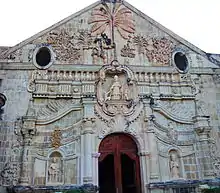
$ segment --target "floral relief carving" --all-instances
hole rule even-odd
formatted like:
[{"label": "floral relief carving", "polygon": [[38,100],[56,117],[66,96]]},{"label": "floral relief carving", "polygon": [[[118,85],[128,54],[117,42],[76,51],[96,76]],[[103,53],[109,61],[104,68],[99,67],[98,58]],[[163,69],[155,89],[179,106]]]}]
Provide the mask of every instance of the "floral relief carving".
[{"label": "floral relief carving", "polygon": [[132,44],[131,39],[130,38],[127,42],[126,46],[125,44],[124,46],[121,50],[121,55],[122,57],[135,58],[136,53],[135,55],[135,49]]},{"label": "floral relief carving", "polygon": [[75,61],[79,61],[81,57],[81,53],[79,48],[76,46],[73,38],[75,37],[72,35],[64,29],[59,30],[61,31],[56,31],[50,32],[47,38],[46,37],[47,43],[48,43],[52,45],[54,49],[57,56],[57,59],[63,61],[67,61],[71,60]]},{"label": "floral relief carving", "polygon": [[51,138],[52,136],[51,141],[51,146],[54,148],[59,148],[61,145],[61,140],[62,134],[60,130],[58,130],[60,129],[56,127],[54,131],[53,132]]},{"label": "floral relief carving", "polygon": [[143,57],[147,57],[149,61],[150,62],[154,63],[154,65],[162,64],[163,65],[169,65],[172,51],[174,47],[174,45],[172,41],[167,39],[168,38],[156,38],[146,37],[139,35],[135,35],[133,38],[133,42],[136,47],[138,55]]},{"label": "floral relief carving", "polygon": [[84,48],[82,49],[87,49],[92,48],[93,40],[91,34],[88,30],[84,30],[82,29],[78,31],[78,34],[75,34],[75,36],[77,41],[76,45],[77,43],[77,46]]},{"label": "floral relief carving", "polygon": [[135,32],[135,26],[134,21],[132,16],[132,12],[123,5],[119,3],[117,3],[114,8],[110,8],[107,4],[104,4],[100,7],[94,9],[88,23],[92,25],[91,30],[92,35],[95,36],[99,35],[102,33],[106,32],[106,29],[110,31],[111,38],[112,36],[112,28],[116,28],[119,33],[124,39],[128,39],[129,38],[129,34],[131,34]]},{"label": "floral relief carving", "polygon": [[14,162],[7,162],[4,167],[0,174],[1,178],[1,185],[12,186],[17,184],[18,183],[19,171],[19,164]]}]

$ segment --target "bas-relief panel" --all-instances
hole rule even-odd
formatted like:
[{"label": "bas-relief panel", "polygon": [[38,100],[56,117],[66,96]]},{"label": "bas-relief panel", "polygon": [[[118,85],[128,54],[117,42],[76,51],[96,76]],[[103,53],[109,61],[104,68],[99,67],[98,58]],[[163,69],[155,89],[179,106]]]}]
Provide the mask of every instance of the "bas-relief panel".
[{"label": "bas-relief panel", "polygon": [[190,101],[186,100],[182,101],[183,100],[179,100],[177,101],[159,101],[159,104],[163,106],[167,111],[178,117],[186,119],[190,119],[190,121],[195,114],[195,106],[194,101]]},{"label": "bas-relief panel", "polygon": [[[171,55],[176,46],[188,50],[188,49],[178,43],[166,33],[142,17],[140,15],[121,4],[117,4],[114,10],[110,4],[105,5],[101,4],[96,7],[88,11],[81,14],[56,28],[44,35],[32,41],[30,45],[29,53],[23,54],[24,56],[30,58],[26,61],[32,61],[33,51],[33,45],[37,46],[43,44],[52,46],[56,56],[56,60],[63,63],[80,64],[104,64],[109,63],[115,58],[114,53],[116,48],[116,54],[121,64],[156,66],[167,66],[171,65]],[[27,48],[25,48],[25,52],[27,52]],[[111,28],[113,25],[113,31]]]}]

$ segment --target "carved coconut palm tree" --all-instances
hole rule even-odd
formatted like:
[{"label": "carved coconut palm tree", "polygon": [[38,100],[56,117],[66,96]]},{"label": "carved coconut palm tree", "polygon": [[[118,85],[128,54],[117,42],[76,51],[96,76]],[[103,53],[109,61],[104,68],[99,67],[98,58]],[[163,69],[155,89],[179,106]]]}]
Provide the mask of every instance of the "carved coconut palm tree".
[{"label": "carved coconut palm tree", "polygon": [[[101,34],[105,32],[105,33],[109,34],[112,38],[114,41],[114,28],[116,28],[119,33],[123,38],[128,39],[130,34],[135,32],[135,26],[134,21],[132,17],[132,12],[123,5],[119,3],[115,3],[113,8],[110,7],[106,4],[104,4],[100,7],[93,10],[91,18],[90,18],[88,24],[92,24],[91,31],[92,35],[96,36]],[[110,33],[106,32],[107,28],[108,28]]]}]

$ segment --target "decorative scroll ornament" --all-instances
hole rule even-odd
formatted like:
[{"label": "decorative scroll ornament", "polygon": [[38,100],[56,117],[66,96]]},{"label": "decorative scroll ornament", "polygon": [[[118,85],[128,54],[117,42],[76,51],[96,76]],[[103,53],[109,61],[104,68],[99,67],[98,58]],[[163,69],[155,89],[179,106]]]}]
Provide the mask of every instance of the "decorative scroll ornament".
[{"label": "decorative scroll ornament", "polygon": [[[134,74],[127,66],[117,65],[106,65],[100,70],[99,75],[99,80],[97,84],[97,97],[98,103],[96,106],[96,111],[104,120],[111,121],[113,120],[112,117],[115,117],[119,115],[126,118],[126,126],[128,124],[139,116],[142,109],[142,104],[139,99],[136,82],[134,78]],[[114,119],[114,123],[115,125],[118,120],[117,121]],[[123,118],[119,120],[124,120]]]},{"label": "decorative scroll ornament", "polygon": [[92,35],[96,36],[101,34],[105,32],[105,33],[109,34],[109,33],[105,30],[110,29],[110,33],[111,37],[113,36],[113,31],[115,27],[119,33],[124,39],[128,39],[129,35],[135,32],[135,26],[134,21],[132,16],[132,12],[123,5],[120,3],[116,3],[112,8],[108,6],[108,5],[104,3],[101,7],[96,8],[93,10],[91,18],[90,18],[88,23],[92,25],[91,29]]},{"label": "decorative scroll ornament", "polygon": [[59,127],[56,127],[52,134],[51,145],[53,148],[59,148],[61,145],[61,135],[62,137],[61,131],[57,128]]}]

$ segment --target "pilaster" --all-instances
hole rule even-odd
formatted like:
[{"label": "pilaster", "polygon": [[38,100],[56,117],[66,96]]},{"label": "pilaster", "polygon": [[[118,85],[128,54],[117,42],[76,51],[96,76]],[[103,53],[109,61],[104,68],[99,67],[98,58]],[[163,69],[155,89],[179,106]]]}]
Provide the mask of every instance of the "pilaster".
[{"label": "pilaster", "polygon": [[22,156],[21,171],[21,175],[19,180],[19,184],[22,185],[28,185],[30,180],[28,176],[29,176],[30,170],[30,166],[29,168],[30,162],[29,164],[30,160],[29,155],[31,154],[28,152],[30,148],[31,144],[31,141],[33,137],[36,133],[36,126],[35,128],[36,117],[32,116],[26,116],[22,118],[23,124],[20,132],[23,138],[23,147]]},{"label": "pilaster", "polygon": [[82,178],[82,183],[84,184],[88,184],[93,183],[93,159],[92,155],[94,151],[95,147],[94,134],[94,127],[95,123],[94,112],[94,106],[95,102],[93,97],[92,96],[88,96],[84,98],[83,97],[82,101],[84,108],[84,118],[82,124],[81,131],[82,149],[81,155],[82,157],[81,162]]},{"label": "pilaster", "polygon": [[214,174],[212,166],[212,161],[209,155],[210,154],[209,135],[211,129],[209,116],[202,116],[198,115],[194,117],[193,116],[194,125],[194,129],[196,133],[198,138],[197,143],[197,150],[198,154],[197,159],[198,159],[201,171],[201,177],[204,178],[208,178],[213,177]]},{"label": "pilaster", "polygon": [[151,119],[148,123],[148,132],[147,130],[148,136],[148,141],[150,153],[150,180],[151,182],[155,182],[160,180],[159,177],[159,167],[158,156],[158,152],[157,143],[155,135],[155,128],[154,128],[152,120]]}]

